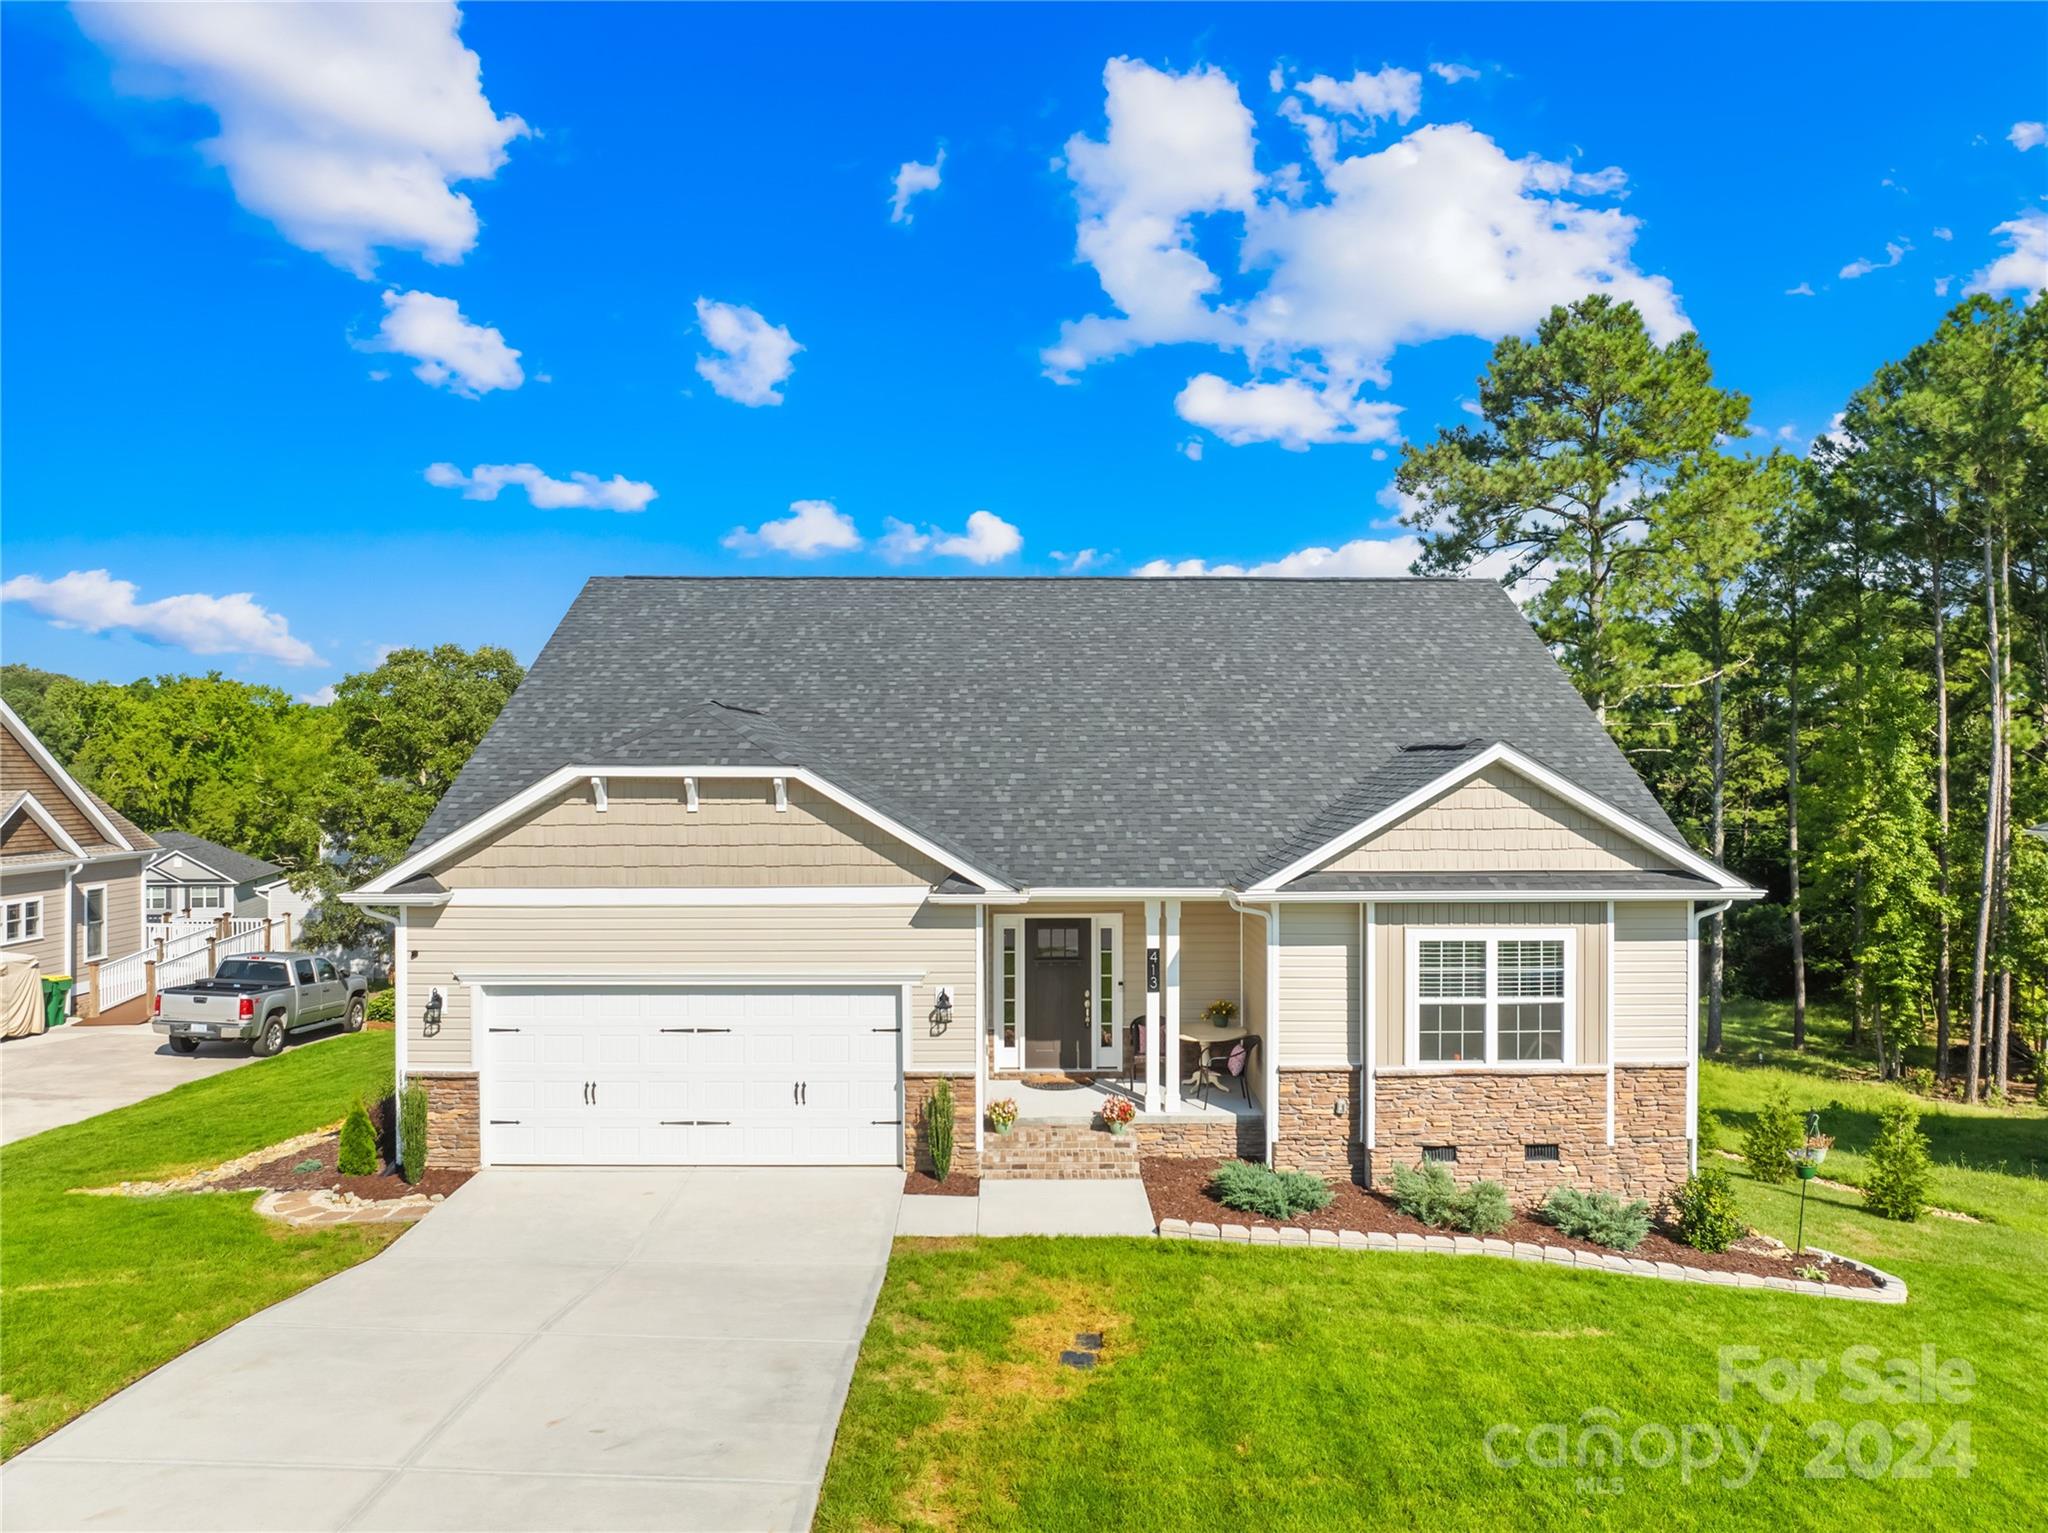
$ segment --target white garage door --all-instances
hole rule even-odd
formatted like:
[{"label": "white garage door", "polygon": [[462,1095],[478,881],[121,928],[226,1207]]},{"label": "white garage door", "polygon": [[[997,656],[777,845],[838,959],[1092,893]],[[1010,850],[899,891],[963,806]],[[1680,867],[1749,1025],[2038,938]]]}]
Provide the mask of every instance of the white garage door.
[{"label": "white garage door", "polygon": [[899,992],[892,988],[762,988],[607,987],[583,989],[492,988],[481,1008],[483,1155],[490,1164],[897,1164],[901,1157],[899,1089]]}]

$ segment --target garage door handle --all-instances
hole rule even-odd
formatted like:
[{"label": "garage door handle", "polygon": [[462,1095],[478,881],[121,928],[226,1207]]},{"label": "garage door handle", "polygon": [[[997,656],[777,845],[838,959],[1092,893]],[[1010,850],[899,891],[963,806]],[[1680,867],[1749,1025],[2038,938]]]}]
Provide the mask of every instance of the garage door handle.
[{"label": "garage door handle", "polygon": [[902,1120],[871,1120],[872,1126],[902,1126]]},{"label": "garage door handle", "polygon": [[796,1083],[792,1083],[792,1105],[799,1105],[801,1100],[800,1091],[800,1086]]},{"label": "garage door handle", "polygon": [[521,1120],[489,1120],[491,1126],[516,1126],[520,1124]]},{"label": "garage door handle", "polygon": [[514,1027],[503,1027],[493,1026],[486,1029],[491,1033],[519,1033],[521,1029]]}]

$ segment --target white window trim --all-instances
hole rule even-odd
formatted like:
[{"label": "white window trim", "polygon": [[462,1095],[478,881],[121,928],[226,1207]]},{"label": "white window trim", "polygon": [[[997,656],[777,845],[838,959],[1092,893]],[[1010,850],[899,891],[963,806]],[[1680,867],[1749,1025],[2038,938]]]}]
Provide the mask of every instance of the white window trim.
[{"label": "white window trim", "polygon": [[172,886],[164,883],[153,882],[145,885],[145,912],[151,914],[169,914],[171,910],[171,900]]},{"label": "white window trim", "polygon": [[[43,896],[35,895],[5,901],[4,911],[0,911],[0,945],[26,944],[41,941],[45,930],[44,924]],[[6,926],[19,923],[19,935],[12,937],[6,935]],[[28,931],[31,910],[33,912],[35,931]]]},{"label": "white window trim", "polygon": [[[213,884],[198,884],[189,887],[187,895],[187,911],[206,910],[217,914],[226,910],[228,906],[226,891],[222,886]],[[199,897],[203,894],[211,894],[214,902],[202,905]]]},{"label": "white window trim", "polygon": [[[107,940],[110,917],[110,907],[107,897],[108,885],[104,883],[77,885],[78,906],[76,923],[79,931],[81,944],[80,962],[104,961],[107,955]],[[101,915],[99,923],[99,951],[92,950],[88,935],[92,926],[86,915],[91,896],[97,892],[101,897]]]},{"label": "white window trim", "polygon": [[[1575,932],[1568,928],[1496,927],[1410,927],[1406,934],[1404,985],[1405,1029],[1405,1060],[1411,1068],[1428,1071],[1510,1070],[1543,1072],[1573,1069],[1577,1063],[1576,1031],[1578,1022],[1576,989],[1578,957]],[[1497,944],[1502,941],[1559,940],[1563,950],[1563,1058],[1555,1061],[1501,1061],[1498,1056]],[[1486,944],[1486,985],[1483,1060],[1421,1061],[1419,1044],[1420,984],[1419,948],[1424,941],[1476,941]]]}]

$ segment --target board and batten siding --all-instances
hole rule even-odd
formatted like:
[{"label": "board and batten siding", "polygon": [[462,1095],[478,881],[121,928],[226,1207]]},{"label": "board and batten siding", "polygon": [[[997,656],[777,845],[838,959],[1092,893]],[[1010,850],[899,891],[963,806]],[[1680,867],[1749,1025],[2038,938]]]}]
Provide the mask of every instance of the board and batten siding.
[{"label": "board and batten siding", "polygon": [[1282,1022],[1278,1056],[1283,1067],[1356,1064],[1361,966],[1359,950],[1360,905],[1345,903],[1279,905],[1279,1005]]},{"label": "board and batten siding", "polygon": [[[683,980],[692,971],[796,981],[808,973],[923,970],[923,978],[912,986],[906,1041],[910,1070],[972,1069],[976,988],[973,906],[902,905],[486,906],[460,904],[411,910],[403,937],[408,949],[406,1053],[409,1068],[468,1070],[475,1064],[472,1045],[473,990],[465,977],[498,974],[589,975],[596,979],[657,975]],[[933,1035],[930,1014],[941,984],[954,990],[954,1018],[944,1034]],[[437,985],[445,991],[444,1013],[437,1035],[425,1037],[422,1020],[428,994]]]},{"label": "board and batten siding", "polygon": [[1498,762],[1322,866],[1321,872],[1575,871],[1670,870],[1669,862]]},{"label": "board and batten siding", "polygon": [[1532,902],[1524,904],[1382,903],[1375,906],[1374,965],[1376,1064],[1379,1068],[1405,1067],[1408,999],[1407,938],[1410,927],[1490,929],[1541,927],[1569,929],[1574,943],[1576,1036],[1574,1042],[1574,1064],[1605,1064],[1607,905],[1603,902]]},{"label": "board and batten siding", "polygon": [[1688,903],[1617,904],[1615,908],[1615,1047],[1617,1062],[1678,1062],[1688,1058],[1694,1007],[1689,993],[1691,925]]},{"label": "board and batten siding", "polygon": [[798,781],[787,783],[787,810],[776,810],[772,784],[766,780],[699,781],[699,809],[688,810],[681,778],[607,778],[607,808],[599,810],[586,780],[433,872],[448,888],[903,886],[932,887],[950,870]]}]

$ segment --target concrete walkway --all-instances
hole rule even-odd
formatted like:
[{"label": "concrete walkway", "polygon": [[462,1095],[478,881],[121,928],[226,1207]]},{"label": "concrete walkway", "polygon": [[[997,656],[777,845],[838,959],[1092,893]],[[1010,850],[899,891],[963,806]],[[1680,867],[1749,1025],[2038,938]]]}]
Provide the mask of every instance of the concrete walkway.
[{"label": "concrete walkway", "polygon": [[48,1529],[799,1529],[808,1525],[895,1226],[903,1173],[890,1170],[666,1170],[485,1172],[384,1253],[192,1350],[16,1459],[1,1474],[8,1531]]},{"label": "concrete walkway", "polygon": [[1097,1180],[983,1179],[978,1198],[926,1195],[903,1198],[896,1233],[905,1236],[992,1236],[1053,1235],[1058,1236],[1153,1235],[1155,1227],[1149,1203],[1139,1178]]},{"label": "concrete walkway", "polygon": [[[73,1023],[33,1037],[0,1042],[0,1143],[7,1143],[122,1107],[194,1079],[247,1065],[252,1057],[246,1043],[205,1043],[195,1055],[174,1055],[166,1039],[146,1023],[127,1026],[86,1026]],[[287,1050],[336,1035],[336,1029],[293,1036]]]}]

